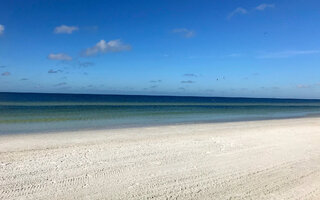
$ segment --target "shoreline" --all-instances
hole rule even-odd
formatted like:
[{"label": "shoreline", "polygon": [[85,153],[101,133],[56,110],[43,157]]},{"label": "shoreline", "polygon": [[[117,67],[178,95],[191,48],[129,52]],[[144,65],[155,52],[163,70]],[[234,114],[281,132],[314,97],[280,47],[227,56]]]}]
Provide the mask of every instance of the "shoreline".
[{"label": "shoreline", "polygon": [[173,125],[106,130],[98,130],[54,133],[14,135],[0,135],[0,199],[77,199],[81,198],[94,199],[146,199],[150,198],[159,199],[278,199],[292,199],[297,198],[315,200],[320,198],[320,144],[320,116],[304,118],[264,120],[255,121]]},{"label": "shoreline", "polygon": [[67,132],[72,132],[95,131],[103,131],[114,130],[123,129],[138,128],[157,127],[168,126],[181,125],[204,124],[215,124],[226,123],[249,122],[259,121],[280,120],[292,119],[315,118],[320,118],[320,113],[307,113],[309,114],[298,115],[300,116],[269,117],[255,118],[251,117],[239,119],[225,119],[211,120],[195,121],[175,122],[171,122],[173,123],[168,122],[149,124],[127,125],[129,124],[123,125],[114,125],[110,127],[90,128],[73,129],[71,128],[58,130],[36,131],[15,132],[9,133],[0,133],[0,138],[1,136],[12,135],[23,135],[46,134],[53,134]]}]

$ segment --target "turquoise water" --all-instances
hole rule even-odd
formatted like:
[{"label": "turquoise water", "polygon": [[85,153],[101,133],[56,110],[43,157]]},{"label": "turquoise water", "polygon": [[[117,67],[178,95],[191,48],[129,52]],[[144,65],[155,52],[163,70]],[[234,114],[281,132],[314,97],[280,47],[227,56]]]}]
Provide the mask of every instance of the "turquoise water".
[{"label": "turquoise water", "polygon": [[301,117],[320,114],[320,100],[282,99],[227,98],[209,97],[184,97],[121,95],[83,95],[61,94],[43,94],[21,93],[0,93],[0,134],[26,133],[75,130],[112,128],[155,125],[185,123],[233,121],[252,120],[282,118]]}]

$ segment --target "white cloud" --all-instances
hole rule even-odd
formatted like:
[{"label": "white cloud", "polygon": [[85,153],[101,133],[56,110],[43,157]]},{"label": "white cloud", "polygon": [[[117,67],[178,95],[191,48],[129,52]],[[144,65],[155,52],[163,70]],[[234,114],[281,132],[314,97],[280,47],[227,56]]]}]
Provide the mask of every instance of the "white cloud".
[{"label": "white cloud", "polygon": [[241,7],[239,7],[237,8],[228,15],[227,18],[230,19],[234,16],[240,14],[247,14],[248,13],[247,10]]},{"label": "white cloud", "polygon": [[126,44],[124,44],[120,41],[122,40],[116,39],[118,40],[111,40],[107,42],[105,40],[101,40],[94,46],[86,49],[82,54],[82,56],[91,56],[95,55],[99,53],[118,52],[123,51],[127,51],[131,49],[131,46]]},{"label": "white cloud", "polygon": [[3,34],[5,29],[4,25],[1,25],[0,23],[0,35],[2,35]]},{"label": "white cloud", "polygon": [[55,54],[52,53],[48,55],[48,59],[55,60],[59,60],[68,61],[72,60],[72,57],[68,55],[63,53],[59,53]]},{"label": "white cloud", "polygon": [[179,28],[175,29],[171,32],[181,34],[182,36],[186,38],[190,38],[195,36],[195,32],[192,30],[191,30],[184,28]]},{"label": "white cloud", "polygon": [[316,54],[320,53],[320,51],[318,50],[291,50],[289,51],[284,51],[278,52],[266,53],[262,55],[258,56],[258,58],[283,58],[296,56],[301,55],[305,55]]},{"label": "white cloud", "polygon": [[70,34],[75,31],[79,30],[80,29],[76,26],[70,26],[62,25],[60,26],[59,26],[54,29],[54,33],[59,34]]},{"label": "white cloud", "polygon": [[261,11],[262,11],[266,9],[267,8],[273,8],[276,6],[273,4],[261,4],[254,9]]}]

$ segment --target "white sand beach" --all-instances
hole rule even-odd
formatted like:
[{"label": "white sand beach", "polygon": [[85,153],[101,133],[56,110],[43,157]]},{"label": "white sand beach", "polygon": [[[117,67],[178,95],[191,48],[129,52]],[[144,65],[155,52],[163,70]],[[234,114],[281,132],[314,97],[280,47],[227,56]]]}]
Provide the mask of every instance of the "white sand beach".
[{"label": "white sand beach", "polygon": [[298,119],[289,119],[209,124],[195,124],[89,131],[38,134],[4,135],[0,136],[0,199],[8,200],[13,199],[220,199],[287,199],[316,200],[320,199],[320,118],[302,118]]}]

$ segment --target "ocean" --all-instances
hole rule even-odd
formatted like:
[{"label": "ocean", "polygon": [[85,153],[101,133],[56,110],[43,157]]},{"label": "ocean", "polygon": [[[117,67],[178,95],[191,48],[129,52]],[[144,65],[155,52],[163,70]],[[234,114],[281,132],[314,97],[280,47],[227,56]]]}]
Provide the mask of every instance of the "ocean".
[{"label": "ocean", "polygon": [[22,93],[0,93],[0,134],[33,133],[39,133],[57,131],[74,131],[79,130],[104,129],[173,124],[210,122],[222,122],[287,118],[311,116],[320,114],[320,100],[288,99],[256,98],[235,98],[213,97],[193,97],[171,96],[116,95],[62,94]]}]

